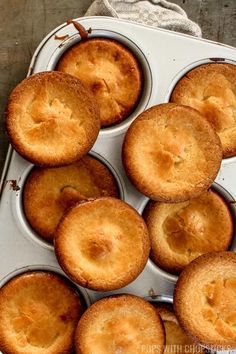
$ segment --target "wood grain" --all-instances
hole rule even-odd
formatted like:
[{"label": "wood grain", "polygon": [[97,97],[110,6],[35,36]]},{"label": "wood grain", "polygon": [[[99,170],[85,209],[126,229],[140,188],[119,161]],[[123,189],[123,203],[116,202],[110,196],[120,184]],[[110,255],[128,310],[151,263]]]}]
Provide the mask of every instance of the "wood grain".
[{"label": "wood grain", "polygon": [[186,11],[188,15],[191,19],[199,24],[202,29],[203,37],[206,38],[234,46],[236,46],[236,33],[235,29],[236,11],[236,0],[175,0],[171,1],[179,5]]},{"label": "wood grain", "polygon": [[[0,156],[0,173],[3,166],[8,145],[7,138],[4,132],[3,114],[8,95],[15,85],[25,77],[27,72],[31,56],[39,43],[48,32],[68,19],[83,16],[87,8],[93,0],[0,0],[0,36],[1,40],[0,53]],[[203,31],[203,37],[236,46],[236,33],[235,29],[236,11],[236,0],[175,0],[174,2],[178,4],[184,8],[191,19],[199,23]]]}]

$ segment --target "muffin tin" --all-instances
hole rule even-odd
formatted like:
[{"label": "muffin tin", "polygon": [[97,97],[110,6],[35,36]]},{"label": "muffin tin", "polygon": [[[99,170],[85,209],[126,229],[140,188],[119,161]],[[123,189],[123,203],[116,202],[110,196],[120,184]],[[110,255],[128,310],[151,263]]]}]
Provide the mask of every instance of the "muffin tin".
[{"label": "muffin tin", "polygon": [[[92,32],[88,37],[107,37],[117,40],[129,47],[138,58],[142,66],[145,81],[143,93],[139,104],[130,117],[123,122],[115,126],[102,129],[92,150],[91,154],[107,165],[113,173],[117,181],[122,199],[136,208],[138,212],[142,213],[148,200],[133,187],[126,176],[121,160],[121,150],[124,134],[133,119],[144,110],[158,103],[168,102],[172,89],[180,78],[189,70],[201,64],[211,62],[227,62],[236,64],[236,50],[231,47],[201,39],[165,30],[155,28],[122,20],[105,17],[87,17],[75,19],[87,29],[91,28]],[[22,197],[25,180],[33,165],[22,158],[10,147],[1,181],[0,228],[0,256],[1,260],[0,275],[0,286],[17,274],[25,271],[34,269],[49,270],[64,274],[57,262],[52,246],[40,239],[27,223],[22,206]],[[132,293],[150,299],[166,299],[170,302],[177,277],[162,270],[149,260],[144,270],[136,280],[124,288],[116,291],[103,293],[89,290],[78,287],[88,306],[95,301],[110,294],[119,293]],[[80,36],[73,24],[63,24],[51,32],[41,43],[33,56],[29,70],[28,75],[43,71],[53,70],[60,56],[71,46],[80,40]],[[236,217],[236,157],[223,160],[220,171],[212,187],[224,197],[230,207],[235,223]],[[234,240],[230,249],[236,251],[236,230],[234,230]]]}]

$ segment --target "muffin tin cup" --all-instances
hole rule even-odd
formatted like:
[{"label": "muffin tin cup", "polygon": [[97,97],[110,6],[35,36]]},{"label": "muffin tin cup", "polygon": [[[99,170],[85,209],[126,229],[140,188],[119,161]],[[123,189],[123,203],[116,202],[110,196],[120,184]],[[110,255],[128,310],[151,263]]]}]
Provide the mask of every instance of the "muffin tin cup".
[{"label": "muffin tin cup", "polygon": [[[24,186],[28,177],[33,169],[34,165],[30,164],[25,168],[23,172],[17,179],[18,180],[17,187],[19,189],[16,193],[12,194],[12,198],[11,203],[12,213],[14,217],[20,232],[26,237],[32,241],[40,246],[52,251],[54,251],[54,247],[53,244],[48,242],[37,234],[31,226],[27,220],[24,210],[23,203],[23,196]],[[104,164],[110,171],[114,177],[116,181],[120,197],[120,199],[125,200],[125,186],[124,182],[116,169],[103,157],[99,154],[91,150],[88,155],[92,156]]]},{"label": "muffin tin cup", "polygon": [[[234,224],[233,234],[231,246],[230,246],[229,250],[234,251],[236,251],[236,229],[235,225],[236,215],[236,201],[234,197],[223,187],[217,183],[215,181],[210,188],[212,189],[216,192],[223,198],[231,213]],[[178,278],[178,276],[170,273],[166,271],[157,265],[150,258],[150,262],[153,267],[153,271],[155,271],[167,280],[174,282],[176,282]],[[147,199],[143,201],[143,203],[140,208],[139,211],[140,214],[143,214],[145,208],[150,200],[151,199]]]},{"label": "muffin tin cup", "polygon": [[[145,110],[148,104],[152,90],[153,80],[149,63],[146,57],[140,48],[131,40],[126,36],[114,31],[103,29],[92,29],[92,33],[88,35],[88,38],[101,38],[112,39],[117,41],[129,48],[131,52],[135,55],[141,65],[143,75],[144,83],[143,92],[137,105],[132,113],[125,120],[118,124],[108,127],[102,128],[99,133],[99,137],[106,136],[114,136],[123,132],[126,131],[131,122],[134,120],[137,115]],[[44,66],[43,71],[48,71],[55,70],[57,64],[62,55],[71,47],[76,44],[81,40],[80,36],[78,32],[72,34],[67,38],[59,45],[55,49],[51,54]]]},{"label": "muffin tin cup", "polygon": [[88,293],[84,288],[80,287],[74,283],[67,277],[64,274],[60,268],[61,267],[55,267],[43,264],[41,265],[30,265],[17,269],[12,272],[8,274],[3,278],[1,279],[0,284],[0,288],[16,277],[20,275],[29,273],[35,271],[50,272],[61,276],[71,283],[71,285],[80,296],[82,302],[86,309],[87,308],[91,305],[91,301],[90,297]]},{"label": "muffin tin cup", "polygon": [[[130,117],[118,125],[101,130],[91,153],[96,154],[97,158],[108,162],[108,166],[116,177],[124,201],[132,205],[141,214],[148,200],[149,199],[138,192],[128,179],[122,166],[121,153],[124,135],[129,125],[136,116],[144,110],[154,105],[168,101],[170,93],[178,80],[185,72],[198,65],[221,58],[233,63],[236,58],[236,50],[230,47],[205,40],[118,19],[102,17],[85,18],[77,19],[86,29],[92,28],[92,37],[100,36],[117,40],[129,47],[138,58],[143,68],[145,83],[143,94],[139,105]],[[10,148],[1,182],[2,190],[0,208],[0,255],[1,261],[0,274],[1,286],[6,281],[7,277],[15,274],[20,270],[34,269],[36,267],[57,270],[60,274],[64,274],[57,261],[52,246],[45,243],[31,230],[26,222],[22,206],[22,189],[23,185],[32,165]],[[172,297],[177,277],[167,273],[160,269],[149,259],[144,270],[137,279],[125,287],[116,291],[108,292],[103,292],[84,290],[92,303],[105,296],[121,293],[130,293],[146,298],[158,299],[163,293],[168,298]],[[54,69],[58,60],[65,50],[81,39],[78,32],[73,25],[63,24],[51,32],[41,43],[33,56],[29,70],[28,75]],[[223,161],[218,175],[213,186],[229,203],[235,223],[236,215],[235,197],[236,193],[236,158],[231,158]],[[236,250],[235,236],[231,249]],[[57,40],[55,36],[59,37],[68,36],[64,39]]]},{"label": "muffin tin cup", "polygon": [[173,296],[163,295],[155,295],[151,296],[148,296],[144,298],[145,300],[150,302],[153,303],[163,303],[173,305]]}]

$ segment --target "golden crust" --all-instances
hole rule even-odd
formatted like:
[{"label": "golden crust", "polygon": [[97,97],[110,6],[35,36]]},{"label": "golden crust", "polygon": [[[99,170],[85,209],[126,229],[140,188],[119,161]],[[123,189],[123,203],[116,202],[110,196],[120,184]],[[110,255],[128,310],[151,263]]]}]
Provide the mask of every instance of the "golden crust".
[{"label": "golden crust", "polygon": [[147,353],[155,349],[155,353],[163,354],[165,341],[165,335],[163,326],[159,316],[153,307],[147,301],[133,295],[124,295],[105,298],[95,303],[85,312],[80,321],[77,328],[75,338],[76,353],[81,354],[92,354],[90,353],[103,354],[126,353],[128,354]]},{"label": "golden crust", "polygon": [[212,125],[218,134],[222,144],[224,158],[236,155],[236,65],[226,64],[212,63],[199,66],[187,73],[177,84],[172,92],[171,101],[176,103],[190,106],[200,111],[208,120]]},{"label": "golden crust", "polygon": [[[173,322],[178,325],[179,325],[176,317],[174,313],[173,306],[170,304],[169,303],[151,302],[152,306],[153,305],[160,316],[165,326],[165,321],[168,321]],[[166,345],[167,343],[167,334],[166,336]],[[175,335],[175,334],[176,333],[172,334]]]},{"label": "golden crust", "polygon": [[77,162],[69,166],[56,168],[34,168],[29,175],[24,187],[23,200],[23,204],[26,217],[33,229],[42,237],[49,242],[53,241],[55,229],[66,210],[77,202],[91,198],[102,197],[104,196],[119,197],[119,190],[115,178],[106,166],[96,158],[86,155]]},{"label": "golden crust", "polygon": [[138,190],[153,200],[167,202],[181,202],[196,197],[209,188],[216,176],[220,167],[222,156],[222,148],[218,137],[210,125],[199,112],[189,107],[179,105],[172,103],[168,103],[155,106],[142,113],[131,125],[126,134],[123,145],[123,163],[128,176]]},{"label": "golden crust", "polygon": [[138,61],[131,51],[123,45],[116,41],[110,39],[98,38],[93,38],[79,43],[71,47],[60,59],[56,69],[70,74],[77,77],[89,87],[95,96],[100,108],[101,122],[101,126],[105,127],[113,125],[121,122],[129,116],[135,108],[139,101],[141,95],[143,83],[142,71]]},{"label": "golden crust", "polygon": [[204,346],[219,350],[236,348],[236,254],[233,252],[215,252],[204,254],[193,261],[187,266],[181,274],[176,285],[174,293],[174,307],[177,318],[183,328],[198,342]]},{"label": "golden crust", "polygon": [[176,353],[181,354],[188,353],[202,353],[204,350],[195,343],[183,330],[180,326],[174,313],[172,306],[163,304],[158,304],[152,303],[155,307],[163,322],[165,330],[166,338],[165,354],[172,354]]},{"label": "golden crust", "polygon": [[77,205],[71,208],[61,220],[56,231],[54,240],[56,255],[61,266],[71,279],[83,286],[95,290],[106,291],[120,288],[128,284],[136,278],[144,268],[148,259],[150,248],[150,243],[147,228],[141,216],[130,206],[121,200],[107,197],[108,198],[100,198]]},{"label": "golden crust", "polygon": [[42,72],[29,77],[16,86],[9,98],[6,113],[6,127],[11,143],[18,153],[28,160],[37,165],[44,166],[60,166],[72,163],[79,159],[89,151],[93,145],[97,137],[100,126],[99,111],[94,99],[88,89],[76,78],[68,74],[57,72]]},{"label": "golden crust", "polygon": [[167,203],[149,202],[144,212],[144,219],[147,225],[151,242],[151,258],[156,264],[168,272],[176,274],[179,274],[187,264],[202,254],[215,251],[224,251],[228,249],[232,241],[233,233],[233,219],[229,208],[224,199],[211,189],[196,198],[185,202],[173,204],[174,203]]},{"label": "golden crust", "polygon": [[72,352],[74,345],[73,341],[75,331],[78,321],[82,314],[83,310],[83,306],[77,293],[63,277],[49,272],[36,271],[26,273],[15,277],[0,289],[0,350],[6,354],[67,354]]}]

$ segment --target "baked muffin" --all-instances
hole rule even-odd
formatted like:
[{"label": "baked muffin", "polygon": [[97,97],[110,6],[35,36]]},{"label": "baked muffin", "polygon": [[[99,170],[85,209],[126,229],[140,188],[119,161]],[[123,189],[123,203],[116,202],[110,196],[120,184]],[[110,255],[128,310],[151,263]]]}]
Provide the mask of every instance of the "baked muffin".
[{"label": "baked muffin", "polygon": [[195,339],[203,346],[218,350],[227,349],[236,349],[236,254],[232,252],[214,252],[200,256],[188,265],[181,274],[175,288],[174,299],[174,309],[178,320],[183,328]]},{"label": "baked muffin", "polygon": [[52,242],[54,237],[55,229],[66,210],[77,202],[91,198],[110,196],[119,198],[119,190],[115,179],[107,167],[101,162],[92,156],[86,155],[77,162],[71,165],[65,167],[51,168],[34,168],[29,175],[24,187],[23,200],[23,204],[26,217],[33,229],[42,237],[47,241]]},{"label": "baked muffin", "polygon": [[6,354],[46,354],[72,353],[74,345],[74,333],[80,317],[83,311],[83,306],[79,296],[66,280],[60,276],[49,272],[35,271],[16,276],[0,289],[0,350]]},{"label": "baked muffin", "polygon": [[200,111],[208,120],[216,131],[220,138],[222,144],[224,157],[236,156],[236,66],[229,64],[212,63],[199,66],[189,72],[178,82],[173,91],[171,97],[171,101],[176,103],[190,106]]},{"label": "baked muffin", "polygon": [[178,354],[203,353],[203,349],[199,346],[188,336],[186,334],[180,326],[177,320],[171,305],[162,304],[158,304],[152,303],[155,307],[163,322],[165,330],[166,339],[165,354],[173,354],[177,353]]},{"label": "baked muffin", "polygon": [[123,149],[123,163],[128,176],[138,190],[145,195],[156,201],[169,202],[181,202],[196,197],[209,188],[216,176],[220,167],[222,156],[222,148],[218,137],[212,127],[200,113],[192,108],[171,103],[157,105],[140,114],[136,120],[132,123],[127,132],[124,140]]},{"label": "baked muffin", "polygon": [[141,298],[131,295],[120,295],[120,296],[104,298],[94,304],[85,312],[80,321],[77,328],[75,338],[76,353],[81,354],[89,354],[93,353],[100,354],[112,354],[117,353],[127,354],[150,353],[150,349],[155,353],[164,353],[165,335],[163,326],[159,316],[153,306]]},{"label": "baked muffin", "polygon": [[93,38],[78,43],[70,48],[59,60],[56,70],[71,74],[76,77],[89,86],[95,97],[99,105],[100,109],[101,126],[104,127],[110,126],[121,122],[129,116],[136,107],[141,96],[143,81],[141,68],[137,59],[134,55],[128,48],[116,41],[106,38]]},{"label": "baked muffin", "polygon": [[76,78],[68,74],[56,72],[44,72],[33,75],[20,82],[10,95],[6,111],[6,126],[8,135],[13,146],[22,156],[36,165],[45,166],[60,166],[72,163],[80,158],[90,150],[96,140],[100,126],[99,111],[95,101],[89,90]]},{"label": "baked muffin", "polygon": [[174,203],[167,203],[149,202],[144,212],[144,218],[148,227],[151,243],[151,258],[156,264],[168,272],[176,274],[179,274],[187,264],[202,254],[215,251],[226,251],[230,246],[233,235],[233,221],[231,213],[227,204],[215,191],[209,190],[196,198],[185,202],[173,204]]},{"label": "baked muffin", "polygon": [[73,206],[65,215],[60,222],[56,231],[54,240],[56,255],[61,266],[68,276],[77,283],[85,287],[95,290],[105,291],[117,289],[123,287],[133,281],[142,271],[148,259],[150,247],[150,243],[146,224],[136,210],[126,203],[118,199],[106,197]]}]

